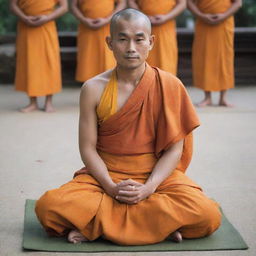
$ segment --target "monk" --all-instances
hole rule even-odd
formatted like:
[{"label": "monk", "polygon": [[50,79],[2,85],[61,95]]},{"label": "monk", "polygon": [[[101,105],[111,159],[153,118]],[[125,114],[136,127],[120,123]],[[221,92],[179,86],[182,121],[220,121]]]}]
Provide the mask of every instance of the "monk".
[{"label": "monk", "polygon": [[175,19],[186,7],[186,0],[128,0],[129,6],[137,9],[141,11],[148,16],[151,22],[152,26],[152,34],[155,35],[155,40],[154,47],[150,53],[147,62],[152,66],[158,67],[175,75],[177,74],[178,53],[176,33],[176,24]]},{"label": "monk", "polygon": [[210,235],[218,228],[221,222],[221,215],[217,203],[206,197],[201,188],[184,174],[189,164],[192,154],[192,131],[200,125],[192,103],[181,81],[171,74],[156,68],[150,67],[145,61],[153,46],[154,38],[151,34],[151,24],[147,16],[135,9],[126,9],[117,13],[112,17],[110,29],[111,33],[107,40],[108,48],[113,51],[117,64],[115,68],[107,71],[85,82],[81,90],[80,105],[79,138],[80,153],[85,167],[75,173],[73,180],[56,189],[48,191],[37,201],[35,211],[41,223],[49,235],[58,236],[67,236],[69,242],[76,243],[83,241],[92,241],[100,237],[122,245],[141,245],[158,243],[168,238],[178,242],[185,238],[196,238]]},{"label": "monk", "polygon": [[122,9],[125,8],[126,4],[124,0],[102,0],[98,1],[92,0],[71,0],[71,9],[76,18],[80,21],[78,29],[77,44],[77,56],[76,79],[78,81],[83,82],[115,66],[115,60],[111,51],[110,51],[105,43],[105,39],[109,32],[109,23],[113,14]]},{"label": "monk", "polygon": [[17,53],[15,82],[16,90],[19,91],[26,92],[29,97],[30,101],[29,105],[21,109],[21,112],[25,113],[38,110],[37,96],[46,96],[44,108],[45,112],[54,112],[52,101],[52,95],[61,91],[61,75],[59,45],[56,27],[54,20],[64,14],[68,10],[67,0],[46,0],[42,1],[34,0],[10,0],[10,8],[15,15],[19,18],[17,32],[16,49]]},{"label": "monk", "polygon": [[232,107],[233,105],[227,102],[227,91],[234,87],[234,19],[233,14],[242,6],[242,0],[199,0],[188,0],[188,6],[191,11],[196,17],[196,22],[192,53],[193,82],[194,86],[203,90],[205,97],[200,103],[196,104],[199,107],[203,107],[212,105],[211,92],[220,91],[219,106]]}]

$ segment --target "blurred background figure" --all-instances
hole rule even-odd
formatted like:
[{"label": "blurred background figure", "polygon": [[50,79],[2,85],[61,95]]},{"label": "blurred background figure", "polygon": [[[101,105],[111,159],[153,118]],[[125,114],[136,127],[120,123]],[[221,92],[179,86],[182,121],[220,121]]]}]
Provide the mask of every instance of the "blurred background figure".
[{"label": "blurred background figure", "polygon": [[203,107],[208,105],[212,105],[211,92],[216,91],[220,91],[219,105],[228,107],[232,105],[227,102],[226,96],[227,90],[234,87],[234,20],[233,15],[242,5],[242,0],[188,0],[188,6],[190,10],[196,17],[196,22],[192,53],[192,66],[193,82],[194,86],[203,90],[204,90],[205,96],[204,100],[197,104],[198,107]]},{"label": "blurred background figure", "polygon": [[76,80],[82,82],[86,81],[86,80],[115,66],[115,61],[112,52],[108,48],[105,39],[109,34],[109,23],[113,14],[122,9],[125,8],[126,4],[125,0],[102,0],[98,1],[92,0],[71,0],[71,9],[76,18],[81,22],[78,27],[77,46],[77,59]]},{"label": "blurred background figure", "polygon": [[19,18],[18,23],[16,45],[17,56],[16,63],[16,69],[15,82],[16,90],[26,92],[30,98],[30,102],[28,106],[21,109],[24,113],[33,111],[38,109],[37,97],[42,96],[46,96],[44,108],[45,112],[53,112],[54,110],[52,103],[52,95],[60,91],[61,89],[61,78],[60,55],[58,36],[54,20],[65,13],[68,9],[67,0],[47,0],[41,1],[35,0],[10,0],[10,10]]},{"label": "blurred background figure", "polygon": [[147,61],[151,66],[155,66],[176,75],[177,71],[178,51],[177,47],[176,30],[176,24],[175,19],[186,7],[186,0],[128,0],[128,5],[133,8],[138,9],[148,16],[151,22],[152,26],[152,34],[155,35],[155,41],[153,49],[150,52]]}]

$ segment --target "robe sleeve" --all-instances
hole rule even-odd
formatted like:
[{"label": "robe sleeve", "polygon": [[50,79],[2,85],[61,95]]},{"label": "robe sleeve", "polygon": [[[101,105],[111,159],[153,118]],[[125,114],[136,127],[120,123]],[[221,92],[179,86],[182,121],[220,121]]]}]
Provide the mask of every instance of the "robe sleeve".
[{"label": "robe sleeve", "polygon": [[182,171],[185,171],[191,159],[192,153],[192,131],[200,125],[196,112],[188,94],[184,86],[179,79],[172,75],[166,72],[162,71],[158,69],[158,71],[160,82],[160,91],[162,102],[158,103],[161,105],[158,117],[156,131],[155,152],[157,157],[160,157],[164,151],[183,138],[184,140],[183,152],[182,155],[180,164]]}]

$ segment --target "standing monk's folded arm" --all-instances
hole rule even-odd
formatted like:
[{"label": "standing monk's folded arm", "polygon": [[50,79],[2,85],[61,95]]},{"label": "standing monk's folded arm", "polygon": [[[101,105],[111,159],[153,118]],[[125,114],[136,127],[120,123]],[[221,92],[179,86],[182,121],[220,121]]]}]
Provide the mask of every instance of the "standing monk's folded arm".
[{"label": "standing monk's folded arm", "polygon": [[18,18],[25,22],[26,22],[27,16],[19,7],[18,4],[18,0],[10,0],[10,6],[9,4],[11,12],[15,14]]},{"label": "standing monk's folded arm", "polygon": [[231,16],[239,10],[240,7],[241,9],[242,4],[242,0],[233,0],[231,1],[232,3],[229,9],[226,9],[228,10],[224,13],[222,14],[224,15],[223,19],[226,19]]},{"label": "standing monk's folded arm", "polygon": [[165,14],[166,18],[166,20],[170,20],[175,18],[182,12],[186,9],[186,0],[177,0],[176,3],[175,7],[169,12],[170,13]]},{"label": "standing monk's folded arm", "polygon": [[136,9],[139,9],[139,7],[136,1],[137,0],[128,0],[128,7]]},{"label": "standing monk's folded arm", "polygon": [[58,0],[58,7],[51,13],[47,15],[47,20],[49,21],[54,20],[59,17],[61,16],[68,11],[68,5],[67,0]]},{"label": "standing monk's folded arm", "polygon": [[97,102],[96,98],[97,92],[97,88],[92,84],[86,83],[82,88],[80,98],[80,108],[79,131],[79,147],[82,160],[91,175],[98,181],[105,191],[107,193],[111,196],[114,196],[116,184],[112,180],[108,172],[108,170],[105,164],[97,152],[96,148],[97,140],[97,117],[96,112]]}]

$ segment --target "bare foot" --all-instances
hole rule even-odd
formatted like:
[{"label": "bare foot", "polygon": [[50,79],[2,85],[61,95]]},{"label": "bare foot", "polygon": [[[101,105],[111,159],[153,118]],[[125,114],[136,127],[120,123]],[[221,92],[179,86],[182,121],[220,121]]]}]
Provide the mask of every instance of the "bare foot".
[{"label": "bare foot", "polygon": [[230,104],[225,101],[221,101],[220,103],[219,101],[219,106],[230,107],[234,107],[234,105],[232,104]]},{"label": "bare foot", "polygon": [[56,111],[55,110],[52,105],[46,105],[44,109],[44,111],[48,113],[52,113]]},{"label": "bare foot", "polygon": [[75,244],[88,241],[88,239],[83,236],[78,230],[73,230],[69,232],[68,236],[68,240],[70,243],[74,243]]},{"label": "bare foot", "polygon": [[210,100],[206,99],[208,100],[203,100],[202,102],[195,104],[197,107],[202,107],[211,106],[212,104],[211,100]]},{"label": "bare foot", "polygon": [[33,112],[34,111],[39,110],[38,106],[35,104],[29,104],[27,107],[20,109],[20,112],[25,113]]},{"label": "bare foot", "polygon": [[171,240],[178,243],[182,242],[182,236],[180,232],[176,231],[174,232],[170,235]]}]

